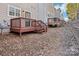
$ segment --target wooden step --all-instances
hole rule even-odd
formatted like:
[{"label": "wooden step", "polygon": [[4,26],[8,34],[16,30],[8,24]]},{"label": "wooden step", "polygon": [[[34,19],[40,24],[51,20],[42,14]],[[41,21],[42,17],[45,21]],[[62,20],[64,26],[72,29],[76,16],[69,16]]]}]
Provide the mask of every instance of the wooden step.
[{"label": "wooden step", "polygon": [[43,22],[41,20],[37,20],[39,21],[36,21],[36,26],[35,24],[36,30],[34,31],[39,32],[47,32],[47,25]]}]

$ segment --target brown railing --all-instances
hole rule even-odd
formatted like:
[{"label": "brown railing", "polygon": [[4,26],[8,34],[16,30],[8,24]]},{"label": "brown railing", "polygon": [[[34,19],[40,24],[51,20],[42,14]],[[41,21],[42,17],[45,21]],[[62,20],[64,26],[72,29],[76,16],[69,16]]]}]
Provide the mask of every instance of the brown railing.
[{"label": "brown railing", "polygon": [[47,26],[44,22],[40,20],[36,20],[36,25],[35,26],[37,31],[39,31],[44,32],[42,31],[47,32]]}]

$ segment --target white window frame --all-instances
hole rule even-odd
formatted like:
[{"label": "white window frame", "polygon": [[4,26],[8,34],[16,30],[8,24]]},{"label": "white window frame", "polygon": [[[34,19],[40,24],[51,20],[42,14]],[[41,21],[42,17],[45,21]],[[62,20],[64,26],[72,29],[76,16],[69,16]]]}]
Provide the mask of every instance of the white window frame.
[{"label": "white window frame", "polygon": [[[27,11],[26,10],[24,14],[25,16],[23,17],[27,18],[31,18],[31,13]],[[26,13],[30,13],[29,14],[30,17],[26,17]]]},{"label": "white window frame", "polygon": [[29,19],[30,22],[29,26],[24,25],[26,26],[24,27],[31,27],[31,23],[32,23]]},{"label": "white window frame", "polygon": [[[8,5],[8,16],[15,17],[20,17],[21,15],[21,8],[17,7],[13,5]],[[20,16],[16,16],[16,10],[15,11],[15,15],[14,16],[9,14],[10,8],[11,7],[12,7],[16,9],[18,9],[20,10]]]}]

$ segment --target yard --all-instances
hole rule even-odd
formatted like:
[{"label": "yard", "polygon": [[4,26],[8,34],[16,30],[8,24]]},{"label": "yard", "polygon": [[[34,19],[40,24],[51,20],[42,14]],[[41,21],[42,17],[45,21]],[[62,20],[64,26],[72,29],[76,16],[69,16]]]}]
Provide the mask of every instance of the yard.
[{"label": "yard", "polygon": [[29,33],[23,34],[20,38],[18,34],[14,34],[12,33],[8,34],[4,34],[2,37],[0,34],[0,55],[28,55],[26,56],[31,55],[29,56],[37,55],[35,56],[44,55],[59,55],[59,51],[61,40],[61,32],[62,28],[50,28],[49,27],[48,32],[44,33]]},{"label": "yard", "polygon": [[17,34],[12,33],[6,34],[2,35],[4,36],[0,35],[0,55],[6,56],[4,55],[9,56],[58,56],[63,55],[61,56],[66,55],[79,55],[79,45],[77,44],[78,42],[75,38],[74,36],[73,38],[72,32],[71,34],[69,30],[68,29],[70,28],[66,27],[60,27],[56,28],[48,28],[48,32],[40,33],[26,33],[21,36],[21,37]]}]

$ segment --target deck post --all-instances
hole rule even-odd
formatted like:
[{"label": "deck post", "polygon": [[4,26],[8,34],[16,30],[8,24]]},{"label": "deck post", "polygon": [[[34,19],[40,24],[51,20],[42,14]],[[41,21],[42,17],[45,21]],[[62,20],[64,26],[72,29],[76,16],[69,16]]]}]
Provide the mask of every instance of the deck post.
[{"label": "deck post", "polygon": [[3,29],[1,29],[1,35],[3,35]]},{"label": "deck post", "polygon": [[20,37],[22,35],[21,31],[20,33]]}]

